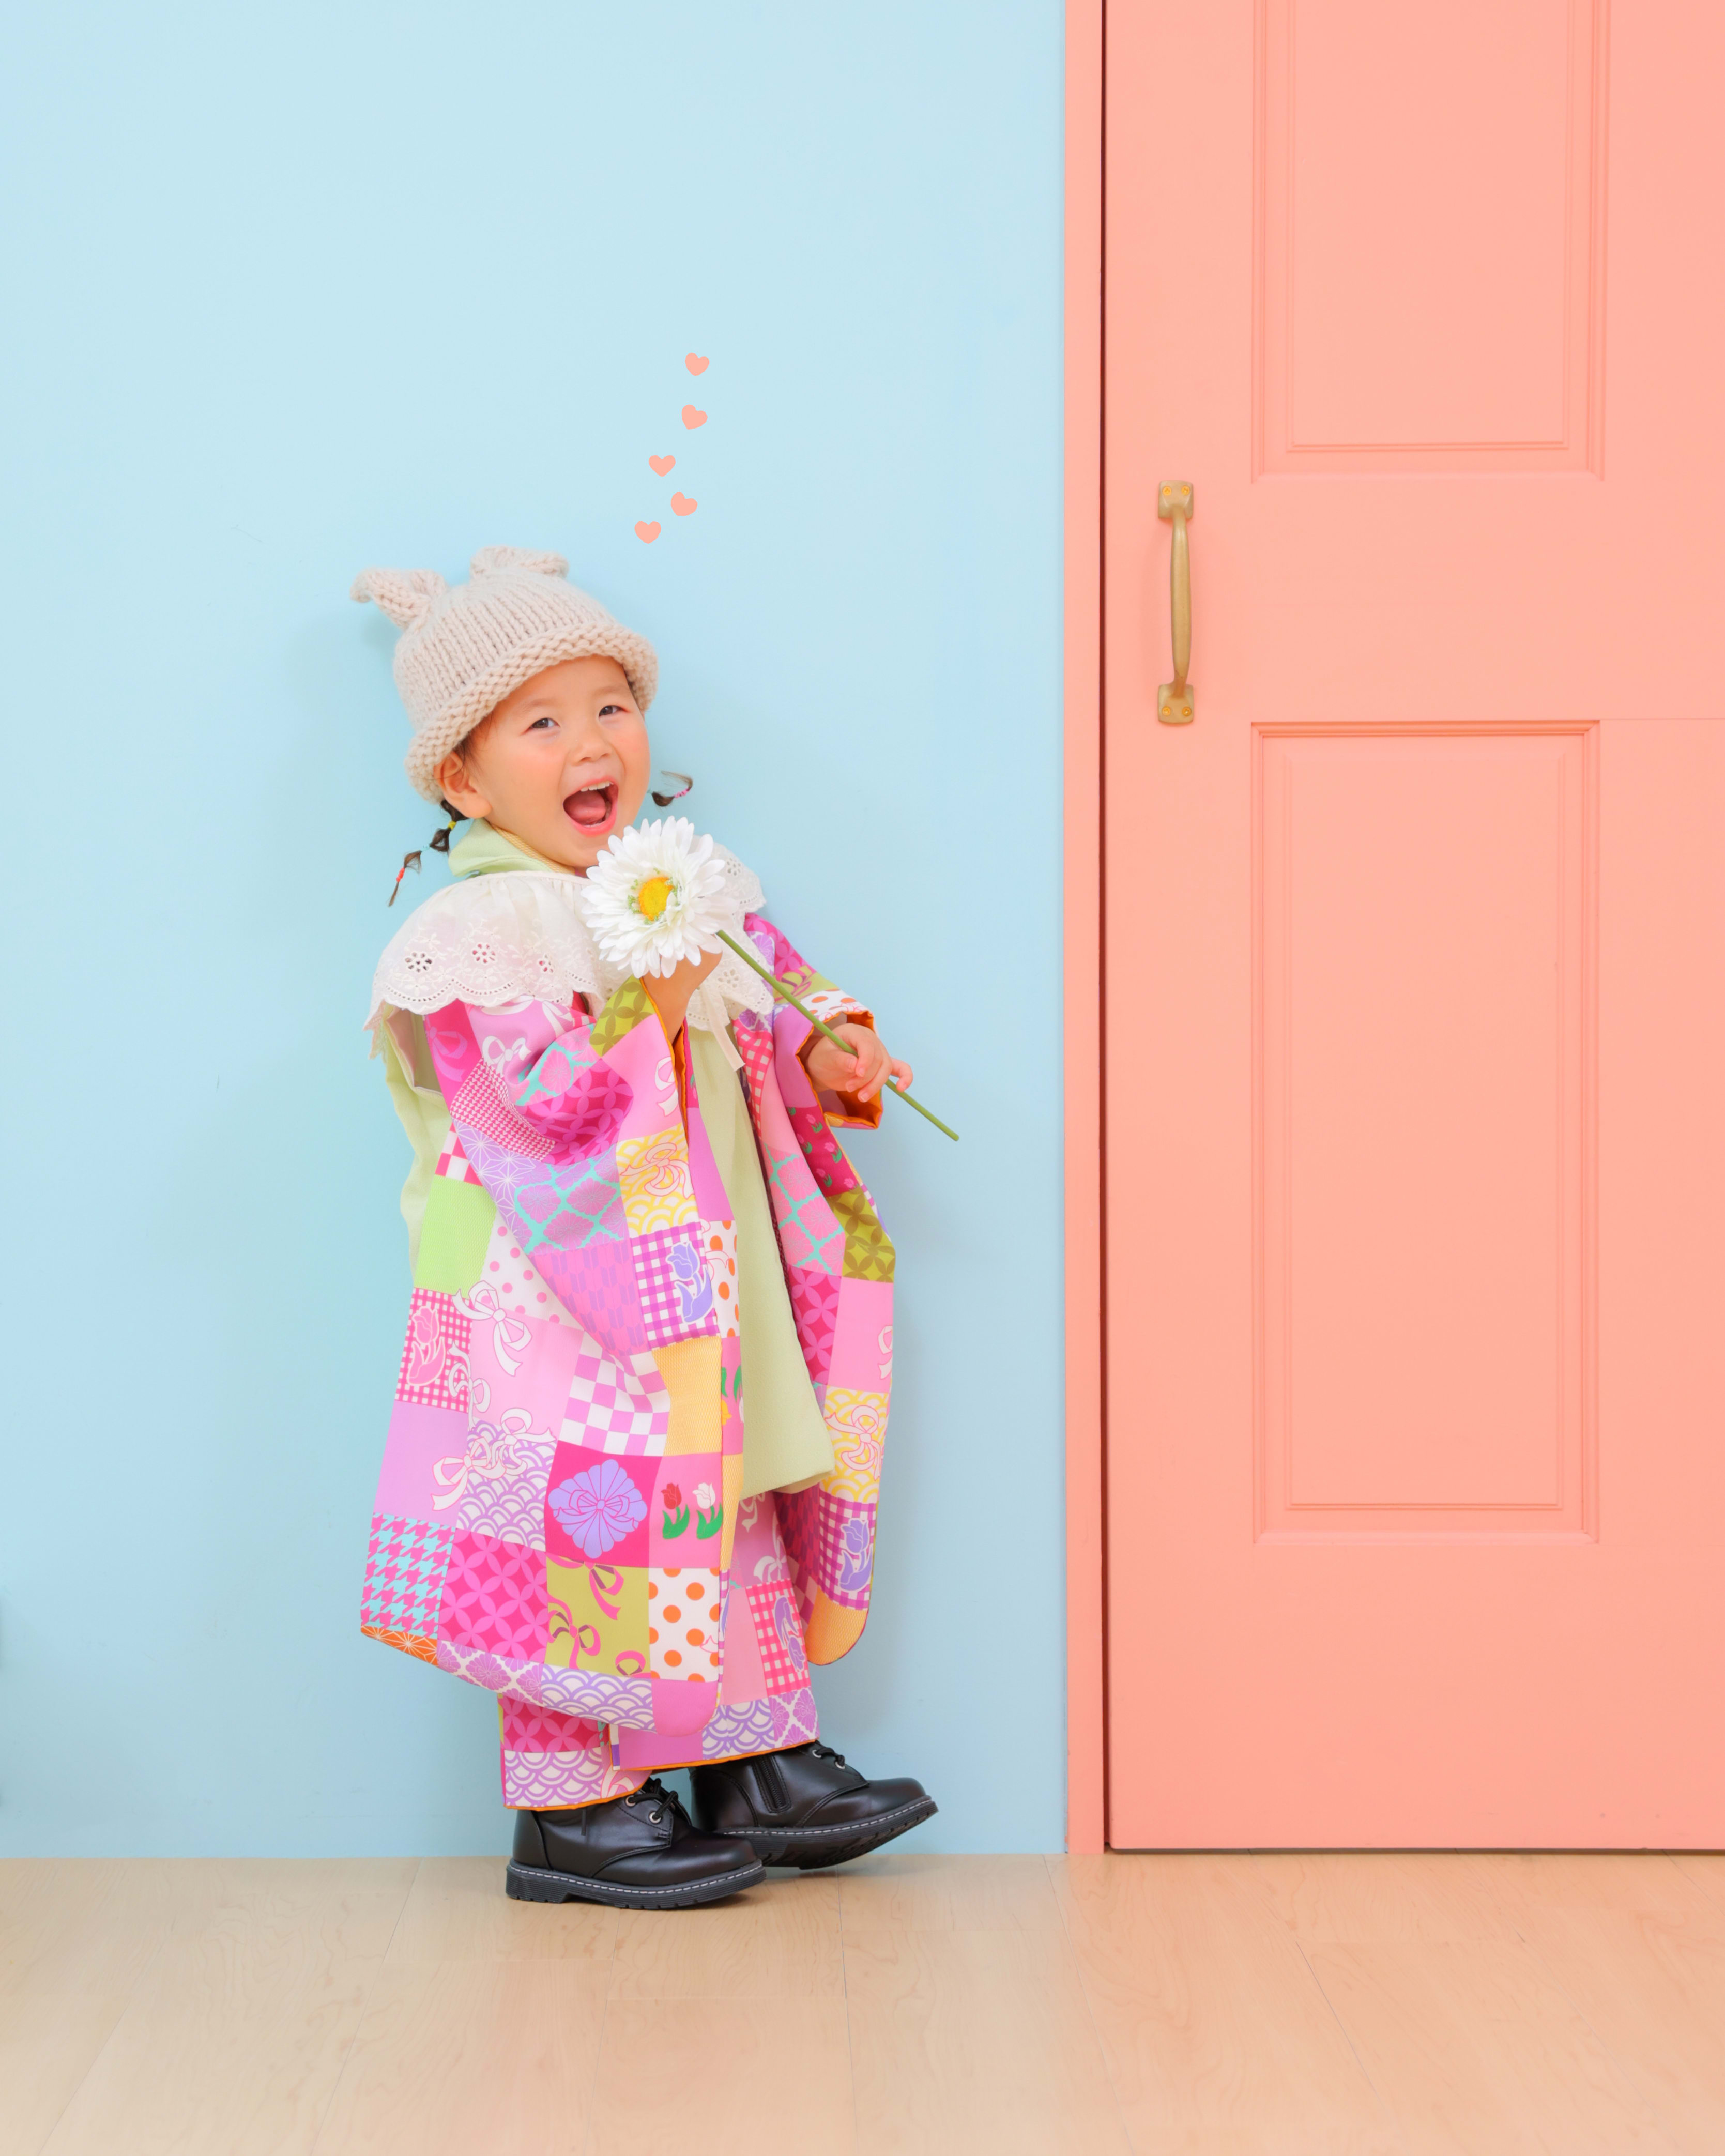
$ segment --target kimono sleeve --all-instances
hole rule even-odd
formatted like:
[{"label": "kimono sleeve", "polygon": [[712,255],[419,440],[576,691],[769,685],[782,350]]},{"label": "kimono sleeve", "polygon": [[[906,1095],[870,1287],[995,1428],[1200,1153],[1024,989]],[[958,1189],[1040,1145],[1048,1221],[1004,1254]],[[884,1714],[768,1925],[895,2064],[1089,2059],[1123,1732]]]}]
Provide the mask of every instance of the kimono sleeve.
[{"label": "kimono sleeve", "polygon": [[[846,1020],[874,1028],[874,1013],[812,968],[775,924],[759,915],[748,915],[744,929],[779,979],[819,1018],[830,1026]],[[880,1092],[866,1101],[850,1093],[815,1089],[815,1097],[829,1126],[871,1129],[878,1126],[883,1111]],[[819,1037],[803,1017],[788,1004],[777,1004],[773,1019],[776,1050],[803,1063],[809,1049]]]},{"label": "kimono sleeve", "polygon": [[[592,1153],[607,1144],[622,1122],[631,1095],[628,1082],[603,1054],[609,1040],[649,1020],[658,1029],[657,1014],[638,981],[625,982],[597,1014],[589,1014],[579,1000],[569,1007],[531,999],[489,1009],[457,1002],[446,1006],[427,1021],[427,1034],[441,1087],[454,1119],[511,1150],[554,1160]],[[670,1048],[659,1029],[659,1039],[668,1070]]]}]

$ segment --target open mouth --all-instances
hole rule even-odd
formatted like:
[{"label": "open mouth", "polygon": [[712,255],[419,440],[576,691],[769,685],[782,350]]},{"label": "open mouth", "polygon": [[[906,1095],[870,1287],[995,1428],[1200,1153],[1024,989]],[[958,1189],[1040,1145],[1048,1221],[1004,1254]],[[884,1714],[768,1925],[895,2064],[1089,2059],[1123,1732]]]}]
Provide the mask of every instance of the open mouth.
[{"label": "open mouth", "polygon": [[619,791],[617,782],[605,781],[578,789],[563,800],[563,813],[573,825],[586,834],[600,834],[609,833],[615,822]]}]

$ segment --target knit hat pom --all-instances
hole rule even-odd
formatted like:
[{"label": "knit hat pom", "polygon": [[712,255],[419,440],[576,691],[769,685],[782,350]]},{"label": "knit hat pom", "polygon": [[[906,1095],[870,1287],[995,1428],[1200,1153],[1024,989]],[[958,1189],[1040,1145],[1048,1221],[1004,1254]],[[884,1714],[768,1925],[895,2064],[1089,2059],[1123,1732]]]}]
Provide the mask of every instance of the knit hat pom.
[{"label": "knit hat pom", "polygon": [[569,566],[567,558],[557,553],[497,546],[481,548],[471,557],[469,573],[475,579],[505,570],[519,570],[566,579]]},{"label": "knit hat pom", "polygon": [[429,614],[434,600],[448,589],[445,579],[437,571],[426,569],[403,570],[372,567],[362,571],[354,580],[349,597],[357,603],[374,602],[391,620],[403,629],[422,620]]}]

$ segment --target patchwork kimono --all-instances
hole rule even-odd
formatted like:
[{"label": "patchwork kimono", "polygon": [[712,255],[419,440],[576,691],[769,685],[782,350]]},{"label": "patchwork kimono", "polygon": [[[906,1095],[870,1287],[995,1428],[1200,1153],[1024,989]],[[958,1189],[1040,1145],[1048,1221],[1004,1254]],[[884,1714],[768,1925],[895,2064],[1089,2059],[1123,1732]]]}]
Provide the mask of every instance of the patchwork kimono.
[{"label": "patchwork kimono", "polygon": [[[606,971],[581,920],[579,879],[543,867],[480,823],[450,856],[459,880],[420,907],[384,954],[371,1022],[417,1161],[403,1197],[415,1260],[408,1331],[374,1512],[361,1610],[364,1633],[499,1695],[505,1803],[541,1809],[599,1800],[631,1790],[655,1769],[779,1748],[818,1733],[808,1668],[847,1652],[865,1624],[891,1361],[893,1249],[832,1128],[877,1120],[880,1105],[816,1094],[801,1059],[811,1028],[730,955],[693,1001],[687,1029],[674,1049],[640,982]],[[737,937],[824,1019],[867,1013],[814,972],[761,911],[758,884],[727,855]],[[757,1445],[746,1439],[752,1363],[760,1399]]]}]

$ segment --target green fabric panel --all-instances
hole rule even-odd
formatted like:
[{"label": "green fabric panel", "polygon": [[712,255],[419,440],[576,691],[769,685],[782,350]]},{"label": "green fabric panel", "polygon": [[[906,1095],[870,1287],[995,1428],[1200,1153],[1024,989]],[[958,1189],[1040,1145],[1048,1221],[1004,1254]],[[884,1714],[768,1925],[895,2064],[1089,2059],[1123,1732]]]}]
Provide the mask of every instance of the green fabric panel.
[{"label": "green fabric panel", "polygon": [[732,1071],[715,1035],[692,1026],[685,1034],[701,1119],[731,1208],[736,1228],[744,1419],[743,1496],[752,1496],[827,1476],[835,1465],[831,1440],[821,1414],[798,1340],[755,1138],[738,1075]]},{"label": "green fabric panel", "polygon": [[465,1296],[480,1278],[495,1212],[495,1204],[481,1185],[434,1175],[427,1196],[413,1277],[415,1288]]},{"label": "green fabric panel", "polygon": [[640,981],[632,977],[613,993],[593,1023],[590,1043],[595,1054],[600,1055],[645,1019],[656,1018],[655,1008]]},{"label": "green fabric panel", "polygon": [[845,1276],[891,1282],[894,1277],[895,1250],[860,1188],[833,1195],[828,1201],[835,1217],[845,1230],[846,1242],[844,1270]]},{"label": "green fabric panel", "polygon": [[451,1119],[432,1068],[421,1017],[385,1007],[381,1014],[375,1038],[384,1063],[385,1080],[394,1106],[413,1149],[414,1161],[403,1187],[400,1205],[408,1233],[410,1267],[416,1267],[427,1196],[435,1174],[435,1166],[449,1137]]}]

